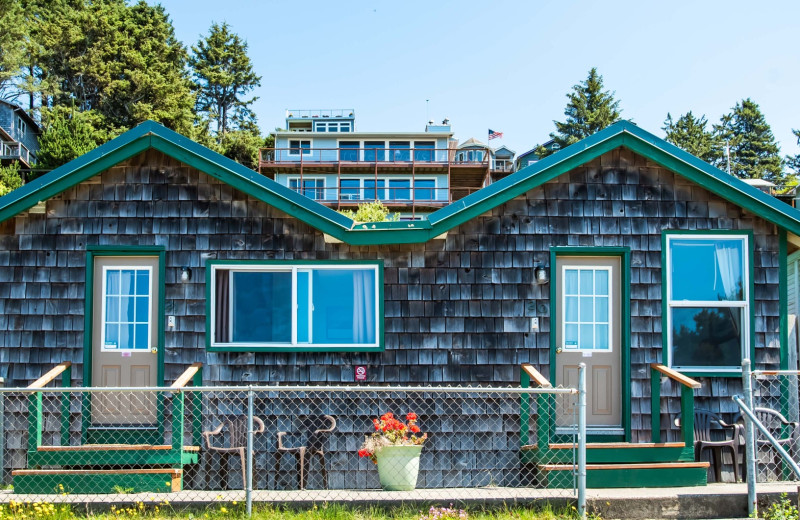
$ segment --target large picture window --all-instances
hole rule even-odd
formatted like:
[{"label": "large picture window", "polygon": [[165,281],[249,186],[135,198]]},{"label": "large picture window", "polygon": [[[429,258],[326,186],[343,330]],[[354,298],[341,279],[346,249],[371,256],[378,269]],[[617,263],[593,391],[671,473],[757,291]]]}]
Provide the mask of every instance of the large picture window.
[{"label": "large picture window", "polygon": [[698,371],[740,371],[742,360],[750,343],[749,244],[747,235],[717,235],[711,234],[691,235],[667,234],[666,239],[666,315],[669,364],[674,368]]},{"label": "large picture window", "polygon": [[242,349],[299,348],[308,350],[330,348],[352,349],[380,347],[382,318],[380,265],[376,263],[364,264],[268,264],[227,263],[211,265],[211,347],[236,347]]}]

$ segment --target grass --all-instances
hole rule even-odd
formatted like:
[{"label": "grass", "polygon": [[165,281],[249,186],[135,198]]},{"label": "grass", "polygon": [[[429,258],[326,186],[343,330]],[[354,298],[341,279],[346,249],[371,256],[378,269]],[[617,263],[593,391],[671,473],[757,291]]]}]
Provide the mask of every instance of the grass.
[{"label": "grass", "polygon": [[[467,508],[461,516],[457,510],[448,514],[439,509],[430,511],[404,506],[387,508],[381,507],[353,507],[336,504],[325,504],[302,509],[259,504],[254,506],[252,520],[434,520],[454,518],[466,518],[470,520],[543,520],[578,519],[577,511],[572,507],[555,509],[547,505],[526,507],[520,506],[513,507]],[[247,520],[244,504],[240,502],[217,504],[201,510],[174,510],[166,500],[156,505],[137,504],[123,507],[112,506],[110,510],[99,512],[91,512],[66,505],[56,505],[48,503],[12,503],[0,505],[0,520],[163,520]]]}]

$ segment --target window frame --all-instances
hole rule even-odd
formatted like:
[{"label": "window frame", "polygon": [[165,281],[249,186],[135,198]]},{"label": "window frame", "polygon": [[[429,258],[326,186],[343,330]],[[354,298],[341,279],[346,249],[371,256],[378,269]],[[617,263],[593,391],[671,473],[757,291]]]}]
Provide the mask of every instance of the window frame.
[{"label": "window frame", "polygon": [[[313,155],[313,139],[297,138],[299,139],[289,139],[287,145],[288,150],[287,152],[287,156],[299,157],[302,155]],[[300,145],[296,147],[292,147],[292,141],[297,141]],[[307,148],[303,148],[302,142],[308,142],[309,144]],[[297,150],[297,152],[293,152],[293,150]]]},{"label": "window frame", "polygon": [[[315,183],[322,182],[322,186],[306,187],[301,184],[301,177],[297,175],[287,177],[286,186],[297,193],[315,201],[322,201],[327,200],[327,193],[326,178],[317,176],[306,176],[302,177],[302,181],[314,181]],[[311,191],[322,194],[321,198],[311,197],[306,194],[306,191]],[[292,181],[296,181],[298,184],[297,188],[292,187]]]},{"label": "window frame", "polygon": [[[100,352],[150,352],[154,347],[152,343],[152,333],[154,325],[153,306],[153,266],[133,265],[103,265],[101,271],[101,292],[102,298],[101,305]],[[147,320],[147,346],[144,348],[106,348],[106,327],[108,323],[107,308],[108,293],[107,292],[107,271],[122,271],[124,270],[143,271],[148,271],[148,278],[147,307],[148,311]],[[134,289],[134,302],[137,295]],[[116,324],[121,325],[122,321],[117,321]],[[138,322],[133,321],[135,332],[135,326]],[[123,295],[129,297],[132,295]]]},{"label": "window frame", "polygon": [[[206,260],[206,350],[214,352],[370,352],[384,350],[384,307],[383,260]],[[376,321],[375,326],[376,340],[374,344],[310,344],[297,342],[297,269],[363,269],[370,268],[375,271],[375,299],[376,307],[375,317]],[[218,343],[214,342],[215,332],[214,308],[216,295],[216,273],[219,268],[235,271],[292,271],[292,338],[291,343]]]},{"label": "window frame", "polygon": [[[746,230],[666,230],[662,232],[662,253],[661,257],[662,273],[662,358],[667,366],[692,377],[739,377],[742,367],[674,366],[672,359],[672,308],[692,308],[725,307],[742,308],[742,333],[741,358],[755,359],[755,349],[754,252],[754,231]],[[671,263],[670,242],[672,238],[682,240],[743,239],[743,274],[748,278],[742,286],[745,292],[743,300],[731,302],[688,300],[681,300],[678,305],[673,305],[671,298]]]}]

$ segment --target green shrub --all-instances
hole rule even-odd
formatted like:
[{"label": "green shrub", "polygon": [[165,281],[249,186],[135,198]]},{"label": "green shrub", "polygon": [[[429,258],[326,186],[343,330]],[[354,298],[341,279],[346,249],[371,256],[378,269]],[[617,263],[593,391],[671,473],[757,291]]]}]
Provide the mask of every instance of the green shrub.
[{"label": "green shrub", "polygon": [[798,520],[798,508],[788,499],[787,494],[783,493],[779,501],[772,504],[769,507],[765,512],[763,516],[764,520]]},{"label": "green shrub", "polygon": [[15,162],[7,166],[0,166],[0,196],[3,196],[23,185],[23,181],[20,173],[19,164]]},{"label": "green shrub", "polygon": [[398,221],[400,217],[399,213],[391,213],[389,209],[384,206],[380,201],[374,201],[360,204],[355,212],[351,210],[343,210],[339,212],[357,222],[362,223],[391,221]]}]

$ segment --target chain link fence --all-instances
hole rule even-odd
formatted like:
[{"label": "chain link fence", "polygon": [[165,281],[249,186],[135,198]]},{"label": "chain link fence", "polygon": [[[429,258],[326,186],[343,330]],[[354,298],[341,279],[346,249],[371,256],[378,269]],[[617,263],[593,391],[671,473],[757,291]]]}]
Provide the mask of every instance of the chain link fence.
[{"label": "chain link fence", "polygon": [[[272,387],[127,388],[123,389],[78,388],[8,389],[0,391],[2,500],[116,504],[131,502],[189,504],[241,501],[290,502],[369,502],[385,500],[410,500],[447,503],[462,500],[573,499],[577,497],[578,425],[578,390],[560,388],[396,387]],[[550,449],[551,432],[557,433],[562,449]],[[386,444],[403,444],[400,449]]]},{"label": "chain link fence", "polygon": [[[764,371],[753,371],[751,380],[753,412],[756,417],[777,442],[796,463],[800,463],[800,411],[798,407],[798,373],[789,371],[768,372]],[[756,470],[757,482],[798,481],[798,476],[792,471],[790,465],[782,458],[777,449],[767,437],[765,433],[758,428],[754,428],[755,439],[754,452],[756,459]],[[743,425],[745,419],[741,413],[736,419]]]}]

